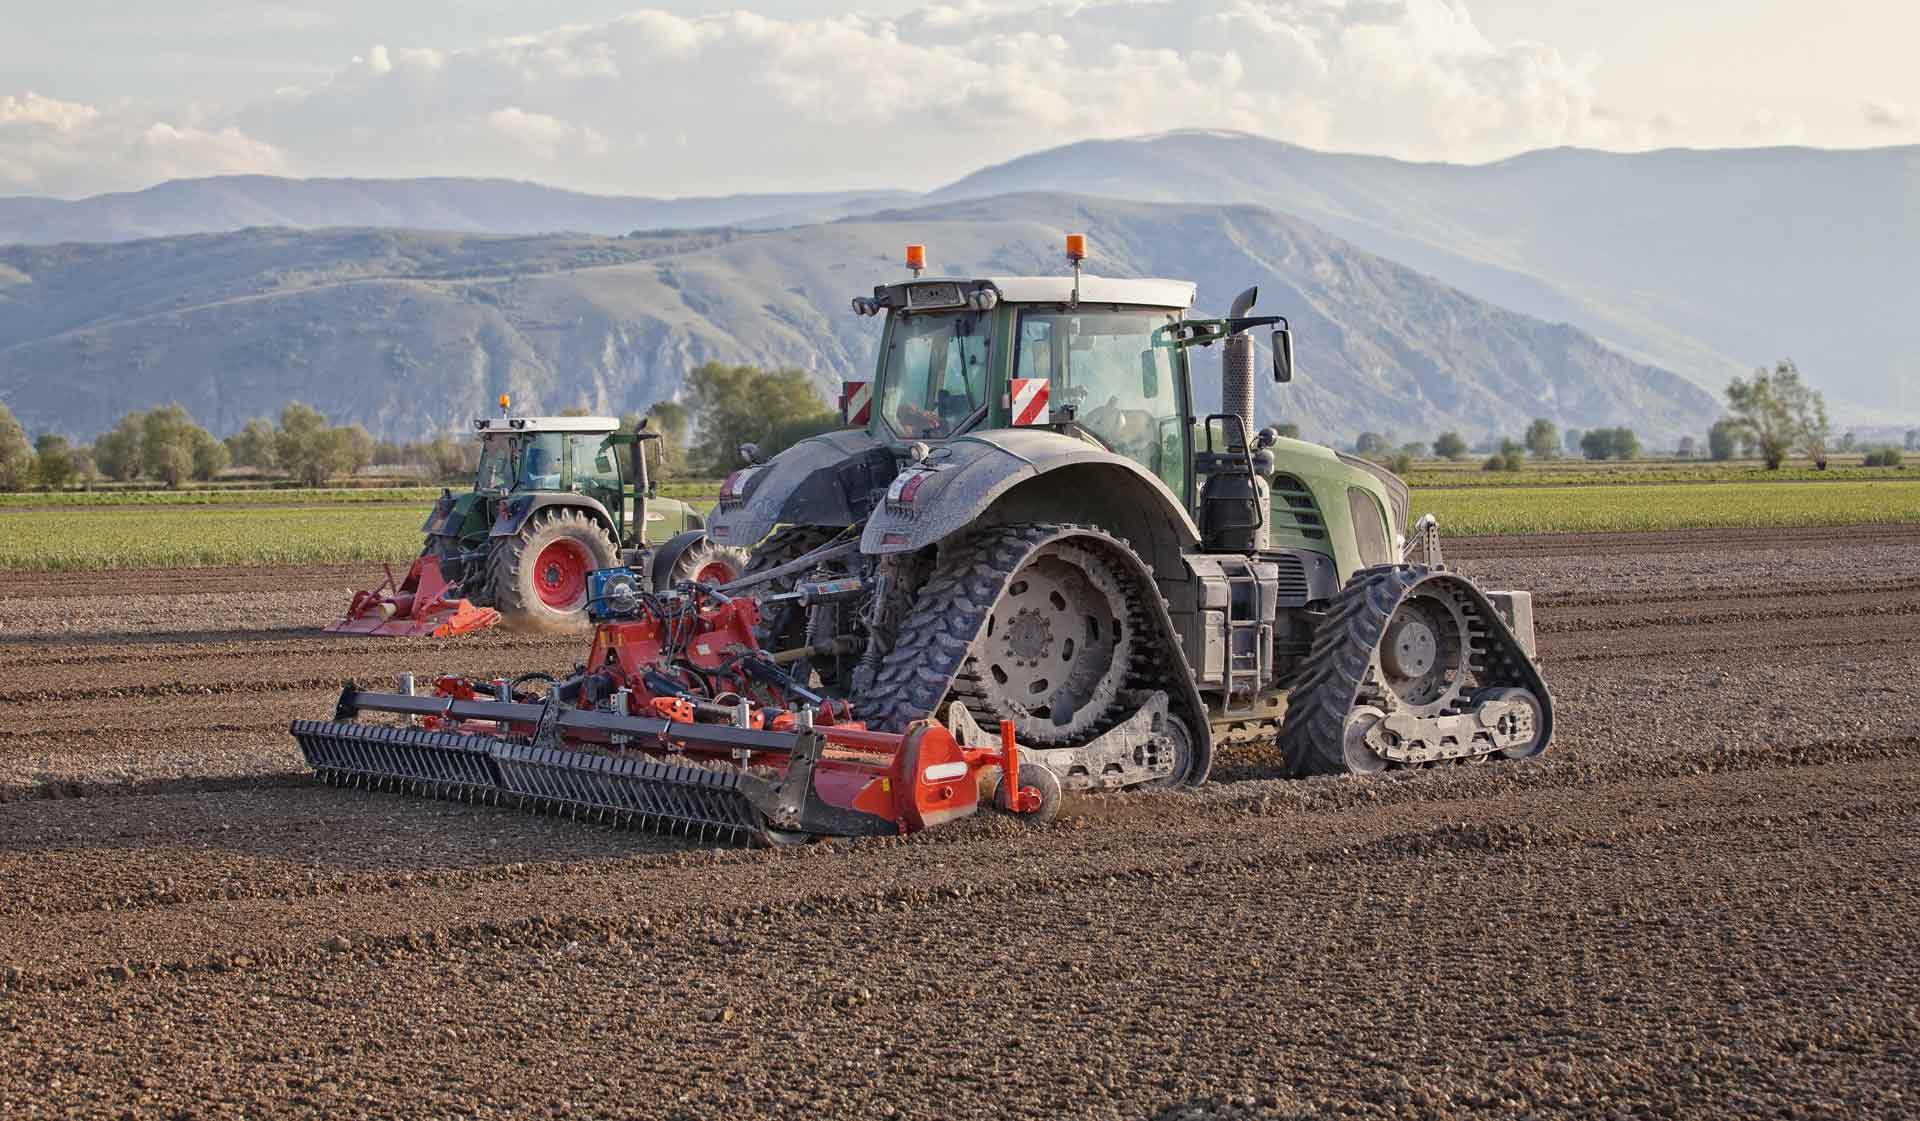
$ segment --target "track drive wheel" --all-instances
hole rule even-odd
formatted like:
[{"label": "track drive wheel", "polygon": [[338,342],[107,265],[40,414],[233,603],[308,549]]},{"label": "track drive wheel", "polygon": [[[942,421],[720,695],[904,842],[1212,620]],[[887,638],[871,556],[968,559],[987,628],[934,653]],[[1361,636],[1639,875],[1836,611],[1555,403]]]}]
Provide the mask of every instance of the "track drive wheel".
[{"label": "track drive wheel", "polygon": [[855,701],[881,728],[899,728],[940,708],[950,688],[990,725],[1001,720],[1013,721],[1020,742],[1041,746],[1083,742],[1110,726],[1136,655],[1134,634],[1146,594],[1107,552],[1127,548],[1120,540],[1084,527],[1038,524],[983,528],[943,548],[931,577],[921,585],[870,695]]},{"label": "track drive wheel", "polygon": [[1391,693],[1393,705],[1423,715],[1438,712],[1458,699],[1466,681],[1469,646],[1465,626],[1454,607],[1416,587],[1429,571],[1415,566],[1386,566],[1358,572],[1334,599],[1315,633],[1305,670],[1290,693],[1278,742],[1289,773],[1297,777],[1333,774],[1370,774],[1386,769],[1387,761],[1366,745],[1366,730],[1386,716],[1384,708],[1362,703],[1362,687]]},{"label": "track drive wheel", "polygon": [[489,582],[496,607],[505,615],[541,625],[564,626],[582,621],[587,598],[587,574],[597,569],[614,567],[618,563],[615,542],[600,525],[578,510],[562,509],[531,520],[518,535],[494,542],[488,558]]}]

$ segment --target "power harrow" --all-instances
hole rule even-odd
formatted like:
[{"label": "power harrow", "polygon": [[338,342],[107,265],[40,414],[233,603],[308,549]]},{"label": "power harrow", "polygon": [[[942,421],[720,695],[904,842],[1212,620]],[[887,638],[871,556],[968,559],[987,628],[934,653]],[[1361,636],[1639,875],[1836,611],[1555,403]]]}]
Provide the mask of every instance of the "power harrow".
[{"label": "power harrow", "polygon": [[[315,774],[332,783],[493,804],[732,842],[785,844],[825,835],[876,836],[916,832],[971,815],[983,801],[1037,823],[1057,814],[1062,786],[1047,767],[1022,761],[1011,723],[1002,723],[997,744],[985,747],[965,712],[949,713],[965,730],[920,720],[898,734],[867,729],[844,704],[808,690],[753,639],[761,603],[691,581],[659,595],[629,569],[592,572],[587,607],[594,634],[587,658],[564,677],[537,672],[489,681],[440,675],[423,691],[408,674],[392,694],[345,686],[332,720],[297,720],[290,729]],[[807,606],[858,593],[858,581],[827,581],[767,598]],[[395,723],[366,722],[371,713],[400,717]]]},{"label": "power harrow", "polygon": [[372,590],[356,592],[344,617],[325,628],[326,632],[390,637],[450,637],[489,628],[501,620],[500,612],[490,607],[480,607],[458,594],[459,588],[445,580],[439,556],[428,553],[417,557],[405,578],[396,583],[391,567],[386,568],[386,581]]}]

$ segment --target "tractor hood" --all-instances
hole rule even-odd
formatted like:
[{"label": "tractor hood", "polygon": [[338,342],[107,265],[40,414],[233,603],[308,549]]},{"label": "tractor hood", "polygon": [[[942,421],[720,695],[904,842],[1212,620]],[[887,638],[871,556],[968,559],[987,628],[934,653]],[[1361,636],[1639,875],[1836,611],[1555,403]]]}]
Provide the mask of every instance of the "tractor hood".
[{"label": "tractor hood", "polygon": [[906,466],[894,479],[866,525],[862,540],[863,553],[892,553],[920,549],[984,519],[992,511],[994,521],[1077,522],[1129,527],[1152,540],[1134,542],[1143,553],[1162,544],[1179,550],[1198,543],[1199,532],[1183,503],[1163,482],[1136,462],[1075,437],[1044,428],[1013,428],[968,435],[934,447],[923,460]]}]

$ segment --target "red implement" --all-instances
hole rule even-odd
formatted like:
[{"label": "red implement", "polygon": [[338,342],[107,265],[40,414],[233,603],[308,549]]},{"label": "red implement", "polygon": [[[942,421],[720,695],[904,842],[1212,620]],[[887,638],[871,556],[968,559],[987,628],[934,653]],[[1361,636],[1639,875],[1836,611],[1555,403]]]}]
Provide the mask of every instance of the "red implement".
[{"label": "red implement", "polygon": [[386,581],[375,590],[356,592],[344,618],[324,628],[327,632],[390,637],[448,637],[483,630],[500,622],[499,611],[475,606],[469,600],[453,596],[440,568],[439,558],[431,555],[417,557],[406,577],[396,588],[390,566],[386,571]]}]

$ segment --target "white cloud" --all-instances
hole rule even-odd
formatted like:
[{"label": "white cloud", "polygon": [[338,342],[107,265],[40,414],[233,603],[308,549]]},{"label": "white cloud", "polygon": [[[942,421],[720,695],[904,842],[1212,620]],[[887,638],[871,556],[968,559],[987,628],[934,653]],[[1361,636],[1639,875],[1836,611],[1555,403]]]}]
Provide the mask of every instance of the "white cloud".
[{"label": "white cloud", "polygon": [[509,106],[489,113],[484,119],[485,126],[496,136],[507,140],[528,153],[549,160],[572,154],[591,156],[605,155],[609,148],[607,140],[592,128],[568,123],[547,114],[527,112],[516,107]]},{"label": "white cloud", "polygon": [[1862,116],[1867,124],[1877,129],[1901,131],[1913,130],[1920,122],[1920,113],[1908,106],[1885,100],[1867,101],[1862,107]]},{"label": "white cloud", "polygon": [[[651,9],[462,49],[376,45],[320,83],[289,87],[148,146],[204,160],[200,173],[272,163],[310,174],[502,174],[597,189],[667,194],[861,185],[931,186],[1014,154],[1081,139],[1210,126],[1258,132],[1312,146],[1429,159],[1481,160],[1540,146],[1618,141],[1623,126],[1595,112],[1589,60],[1573,62],[1545,43],[1491,41],[1460,0],[944,0],[894,20],[854,14],[787,21],[745,11],[690,17]],[[52,182],[45,155],[11,149],[0,139],[0,160]],[[128,137],[100,134],[90,145],[128,147]],[[670,161],[643,138],[679,145]]]},{"label": "white cloud", "polygon": [[[743,10],[695,17],[651,10],[458,50],[375,48],[322,83],[257,103],[234,117],[240,128],[298,155],[303,166],[338,174],[503,174],[607,189],[675,193],[857,184],[932,185],[1012,154],[1079,139],[1133,135],[1184,127],[1223,127],[1262,132],[1309,145],[1423,158],[1485,159],[1537,146],[1605,140],[1609,125],[1594,116],[1588,72],[1543,43],[1493,43],[1457,0],[1052,0],[1021,4],[949,0],[892,20],[857,14],[787,21]],[[668,164],[630,138],[684,134],[686,155]]]},{"label": "white cloud", "polygon": [[67,195],[146,185],[169,178],[227,173],[284,171],[286,164],[283,152],[250,137],[231,125],[208,129],[195,124],[153,120],[149,115],[125,108],[106,108],[45,97],[29,92],[19,96],[0,96],[0,187],[9,191]]}]

